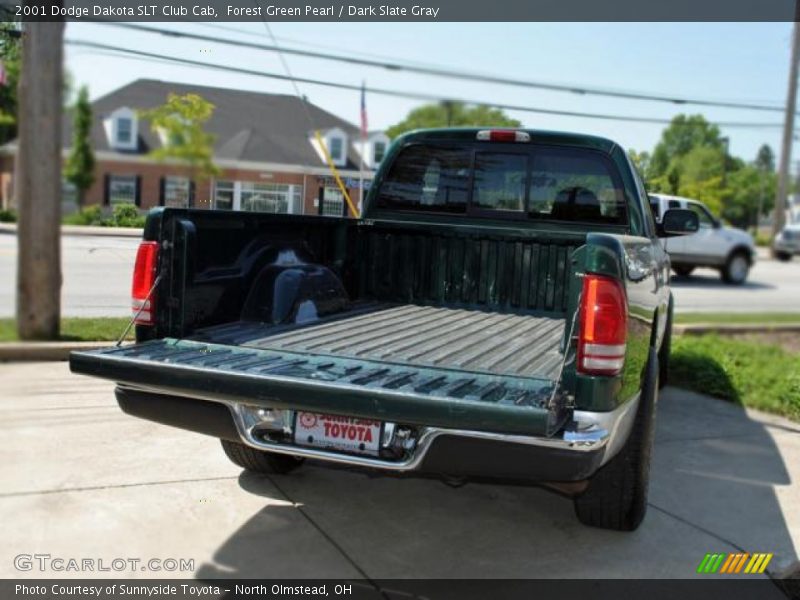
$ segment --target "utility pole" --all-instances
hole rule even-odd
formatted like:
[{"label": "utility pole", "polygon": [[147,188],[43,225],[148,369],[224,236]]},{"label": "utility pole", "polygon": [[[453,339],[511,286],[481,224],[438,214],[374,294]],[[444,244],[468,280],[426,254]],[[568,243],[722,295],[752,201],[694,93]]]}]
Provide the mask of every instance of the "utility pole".
[{"label": "utility pole", "polygon": [[26,22],[23,30],[21,75],[19,83],[18,145],[15,163],[15,197],[19,213],[18,234],[17,295],[16,301],[17,327],[20,339],[57,339],[59,334],[61,275],[60,246],[62,143],[61,128],[63,93],[63,22]]},{"label": "utility pole", "polygon": [[792,45],[789,74],[789,81],[781,152],[773,221],[773,235],[779,232],[784,228],[789,182],[789,169],[793,139],[795,115],[798,72],[798,62],[800,58],[800,30],[798,24],[800,9],[800,1],[797,1],[795,7],[795,20],[793,28]]}]

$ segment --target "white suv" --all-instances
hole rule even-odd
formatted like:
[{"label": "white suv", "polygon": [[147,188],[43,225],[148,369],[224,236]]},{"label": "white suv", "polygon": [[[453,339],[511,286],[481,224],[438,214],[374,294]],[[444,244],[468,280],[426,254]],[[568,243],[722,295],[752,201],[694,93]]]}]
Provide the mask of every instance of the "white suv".
[{"label": "white suv", "polygon": [[691,199],[660,194],[649,194],[650,204],[656,222],[660,222],[661,215],[668,209],[678,208],[691,210],[697,214],[699,222],[699,229],[697,233],[678,237],[662,238],[663,242],[671,260],[673,270],[680,276],[689,276],[696,267],[709,267],[718,269],[724,281],[733,284],[740,284],[744,283],[755,260],[756,250],[753,238],[743,230],[724,226],[701,202]]}]

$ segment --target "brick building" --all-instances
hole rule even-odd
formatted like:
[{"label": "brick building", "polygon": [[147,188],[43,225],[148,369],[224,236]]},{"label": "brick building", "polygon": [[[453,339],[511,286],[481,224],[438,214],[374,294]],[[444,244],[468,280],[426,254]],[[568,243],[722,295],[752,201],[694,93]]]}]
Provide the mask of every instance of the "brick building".
[{"label": "brick building", "polygon": [[[150,80],[138,80],[92,102],[94,124],[91,135],[96,159],[95,182],[86,194],[85,203],[111,207],[119,203],[133,203],[143,209],[159,206],[194,207],[308,214],[345,214],[345,203],[313,134],[309,118],[321,133],[353,201],[358,203],[361,138],[358,127],[334,115],[296,97]],[[169,93],[183,94],[195,93],[216,106],[205,130],[215,136],[214,161],[221,171],[219,177],[201,182],[190,181],[187,169],[179,163],[162,162],[149,157],[150,151],[169,142],[139,117],[139,112],[164,104]],[[16,142],[0,147],[0,199],[4,208],[13,203],[13,167]],[[388,145],[389,139],[381,132],[371,132],[364,147],[364,176],[367,186]],[[63,136],[65,158],[68,154],[72,136],[70,119],[65,117]],[[65,211],[74,203],[74,191],[64,184]]]}]

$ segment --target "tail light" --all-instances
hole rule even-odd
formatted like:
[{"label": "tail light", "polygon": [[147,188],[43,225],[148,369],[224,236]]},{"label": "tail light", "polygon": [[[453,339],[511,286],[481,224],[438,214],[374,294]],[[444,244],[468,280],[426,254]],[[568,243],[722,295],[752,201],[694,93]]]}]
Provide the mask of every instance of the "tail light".
[{"label": "tail light", "polygon": [[531,138],[527,132],[516,130],[482,130],[477,132],[476,139],[479,141],[504,142],[518,142],[525,143],[530,142]]},{"label": "tail light", "polygon": [[624,290],[620,282],[611,278],[587,273],[584,278],[580,314],[580,325],[578,347],[578,373],[594,375],[617,375],[622,369],[625,357],[627,333],[627,303]]},{"label": "tail light", "polygon": [[156,279],[159,245],[154,241],[145,241],[140,243],[137,253],[132,282],[132,310],[135,317],[134,322],[140,325],[154,325],[155,321],[153,308],[155,304],[155,291],[150,294]]}]

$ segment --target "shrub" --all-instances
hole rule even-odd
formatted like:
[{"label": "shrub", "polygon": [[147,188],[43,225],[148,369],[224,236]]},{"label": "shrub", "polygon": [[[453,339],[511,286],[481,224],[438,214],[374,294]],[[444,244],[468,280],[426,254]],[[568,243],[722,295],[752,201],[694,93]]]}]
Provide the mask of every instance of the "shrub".
[{"label": "shrub", "polygon": [[139,214],[138,208],[132,204],[119,204],[114,206],[112,216],[108,217],[104,216],[102,207],[95,205],[91,205],[83,208],[77,213],[63,217],[63,223],[73,225],[97,226],[116,227],[135,227],[140,228],[144,226],[145,220],[145,216]]},{"label": "shrub", "polygon": [[144,227],[145,217],[140,215],[137,207],[132,204],[117,204],[113,210],[113,226],[124,227]]},{"label": "shrub", "polygon": [[765,233],[757,232],[755,236],[755,242],[757,246],[766,247],[771,246],[772,240],[772,235]]},{"label": "shrub", "polygon": [[103,225],[103,219],[102,208],[97,205],[91,205],[82,208],[79,212],[66,216],[62,219],[64,223],[72,225]]},{"label": "shrub", "polygon": [[8,209],[0,210],[0,222],[9,223],[14,223],[17,221],[17,217],[16,213],[12,210]]}]

